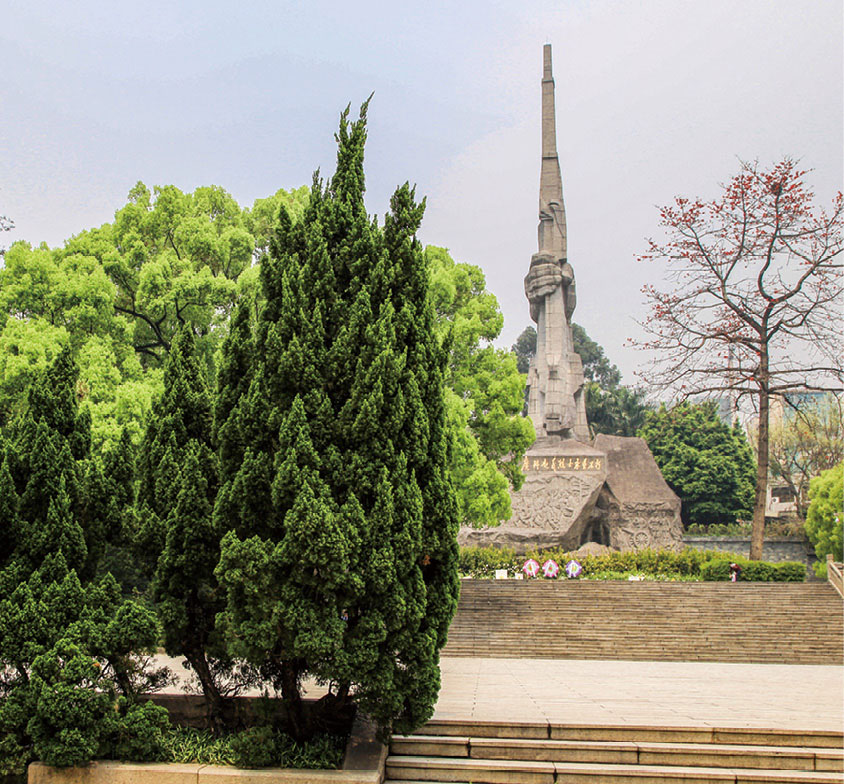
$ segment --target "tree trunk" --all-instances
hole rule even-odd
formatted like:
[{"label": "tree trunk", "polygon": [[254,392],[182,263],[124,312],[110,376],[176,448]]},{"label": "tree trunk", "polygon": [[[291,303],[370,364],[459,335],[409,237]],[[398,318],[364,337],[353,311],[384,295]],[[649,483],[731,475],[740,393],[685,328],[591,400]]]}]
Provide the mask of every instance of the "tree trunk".
[{"label": "tree trunk", "polygon": [[281,662],[281,676],[282,696],[287,716],[289,734],[299,743],[309,739],[309,733],[301,695],[299,679],[299,671],[294,661],[286,660]]},{"label": "tree trunk", "polygon": [[761,560],[763,548],[769,464],[769,403],[768,362],[767,354],[763,353],[760,365],[759,410],[759,424],[757,438],[757,467],[756,490],[751,536],[750,556],[751,560]]},{"label": "tree trunk", "polygon": [[114,672],[117,684],[124,696],[129,697],[134,696],[134,692],[126,663],[124,657],[117,656],[107,659]]},{"label": "tree trunk", "polygon": [[205,700],[206,712],[209,728],[217,734],[221,733],[224,729],[222,714],[222,698],[207,661],[204,651],[198,651],[185,652],[185,656],[195,671],[200,682]]}]

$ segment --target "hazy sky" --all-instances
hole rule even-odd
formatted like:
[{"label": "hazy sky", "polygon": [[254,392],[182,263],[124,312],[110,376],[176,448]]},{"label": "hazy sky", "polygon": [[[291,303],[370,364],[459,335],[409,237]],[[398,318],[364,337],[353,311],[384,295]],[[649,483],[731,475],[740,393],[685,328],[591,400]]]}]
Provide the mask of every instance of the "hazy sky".
[{"label": "hazy sky", "polygon": [[367,153],[368,209],[383,215],[393,188],[408,179],[429,202],[421,240],[448,247],[457,260],[481,265],[506,317],[501,345],[509,345],[530,321],[522,283],[535,250],[540,154],[540,86],[543,43],[553,43],[559,147],[569,228],[569,254],[579,287],[576,319],[606,350],[630,384],[642,356],[623,342],[638,330],[634,320],[643,317],[641,285],[659,279],[660,269],[634,261],[657,228],[657,208],[678,194],[709,197],[738,169],[738,158],[769,164],[787,154],[800,159],[824,205],[842,185],[844,92],[841,0],[606,0],[415,2],[158,2],[6,3],[0,24],[0,212],[15,220],[16,230],[0,239],[58,244],[81,230],[110,221],[135,182],[176,185],[187,192],[207,183],[223,186],[244,206],[279,189],[310,183],[313,170],[333,171],[337,115],[349,101],[355,108],[372,92]]}]

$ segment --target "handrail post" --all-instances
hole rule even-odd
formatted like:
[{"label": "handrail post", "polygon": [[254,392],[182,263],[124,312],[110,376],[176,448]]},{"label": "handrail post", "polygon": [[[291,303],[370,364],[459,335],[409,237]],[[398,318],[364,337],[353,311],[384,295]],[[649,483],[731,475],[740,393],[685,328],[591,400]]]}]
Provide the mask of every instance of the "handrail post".
[{"label": "handrail post", "polygon": [[844,577],[841,566],[835,562],[832,554],[828,553],[826,557],[827,573],[828,582],[844,597]]}]

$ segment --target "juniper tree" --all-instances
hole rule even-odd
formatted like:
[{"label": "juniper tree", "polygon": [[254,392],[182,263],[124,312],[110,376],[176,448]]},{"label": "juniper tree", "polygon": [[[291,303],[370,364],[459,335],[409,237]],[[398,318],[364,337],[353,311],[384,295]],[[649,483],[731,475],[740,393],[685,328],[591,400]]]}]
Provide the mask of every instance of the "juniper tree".
[{"label": "juniper tree", "polygon": [[[447,350],[436,340],[425,264],[416,235],[424,209],[406,184],[395,193],[383,230],[365,211],[363,159],[366,127],[366,103],[357,122],[348,122],[348,110],[341,116],[336,172],[326,187],[316,176],[304,216],[294,224],[283,208],[260,274],[265,303],[257,325],[250,384],[231,399],[239,414],[219,433],[221,455],[243,454],[239,461],[224,463],[216,512],[233,530],[224,537],[218,573],[229,594],[225,618],[231,652],[263,667],[283,695],[294,734],[301,739],[330,720],[328,713],[345,709],[352,698],[385,729],[410,730],[430,716],[439,686],[438,656],[456,605],[456,506],[447,471],[442,384]],[[308,674],[332,685],[311,718],[303,711],[300,682]],[[234,342],[223,353],[233,362]]]},{"label": "juniper tree", "polygon": [[163,627],[165,648],[172,655],[184,655],[200,681],[211,721],[220,721],[221,697],[209,657],[222,652],[216,633],[215,615],[224,608],[214,571],[219,557],[220,533],[213,524],[207,490],[208,480],[202,473],[202,465],[210,463],[214,457],[204,454],[209,447],[193,439],[188,443],[180,476],[180,487],[176,504],[166,522],[167,535],[164,548],[159,558],[153,582],[153,598]]},{"label": "juniper tree", "polygon": [[155,571],[157,560],[165,545],[167,517],[175,506],[180,488],[179,470],[191,440],[205,445],[203,472],[209,479],[207,489],[209,503],[213,504],[217,488],[216,465],[212,457],[212,404],[210,392],[190,328],[186,325],[177,334],[172,344],[164,369],[164,388],[160,397],[154,402],[139,452],[137,468],[138,488],[137,507],[138,529],[135,533],[136,550],[150,575]]},{"label": "juniper tree", "polygon": [[[65,351],[30,388],[26,413],[11,425],[0,473],[0,513],[14,536],[0,557],[0,774],[19,771],[34,754],[56,765],[87,761],[101,746],[90,738],[106,740],[114,730],[133,736],[134,730],[128,729],[117,692],[133,697],[144,678],[137,672],[136,655],[155,645],[156,631],[154,615],[137,603],[122,601],[115,581],[108,575],[94,583],[90,579],[96,570],[97,538],[105,535],[102,520],[90,511],[104,507],[101,483],[91,481],[90,422],[78,409],[75,365]],[[151,705],[139,711],[160,725],[160,711]],[[78,709],[94,702],[100,706],[95,716]],[[89,719],[93,722],[82,736],[74,724]]]},{"label": "juniper tree", "polygon": [[221,707],[220,685],[215,671],[226,655],[216,632],[215,616],[222,608],[221,591],[214,575],[222,533],[215,525],[211,514],[218,486],[217,459],[213,449],[212,398],[190,328],[184,326],[176,336],[165,366],[163,394],[156,403],[140,450],[139,515],[142,528],[139,536],[140,550],[150,564],[154,603],[163,627],[165,648],[171,656],[184,656],[199,679],[205,698],[209,720],[215,725],[219,723]]},{"label": "juniper tree", "polygon": [[[222,356],[217,375],[217,393],[214,399],[214,432],[221,445],[220,460],[222,472],[230,472],[236,469],[242,459],[245,445],[240,442],[238,436],[238,418],[240,410],[240,402],[248,388],[252,377],[252,363],[254,347],[250,319],[250,304],[245,298],[238,305],[229,324],[229,332],[223,344]],[[233,436],[227,435],[230,430]]]}]

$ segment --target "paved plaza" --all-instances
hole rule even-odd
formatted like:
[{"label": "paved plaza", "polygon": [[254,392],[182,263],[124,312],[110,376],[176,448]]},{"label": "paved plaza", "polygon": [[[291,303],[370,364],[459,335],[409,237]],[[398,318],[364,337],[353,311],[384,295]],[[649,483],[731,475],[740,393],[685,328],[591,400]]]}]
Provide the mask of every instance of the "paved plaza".
[{"label": "paved plaza", "polygon": [[773,664],[481,658],[443,658],[442,663],[442,686],[434,718],[510,721],[532,721],[577,724],[603,724],[755,727],[844,730],[844,668],[831,665],[783,665]]},{"label": "paved plaza", "polygon": [[[581,724],[600,724],[755,727],[812,730],[844,730],[844,667],[828,665],[793,665],[732,663],[670,662],[450,657],[441,660],[442,686],[434,718]],[[183,679],[187,674],[177,659],[158,655],[157,664],[168,666]],[[318,698],[325,690],[311,681],[305,682],[307,697]],[[181,691],[180,683],[167,691]]]}]

